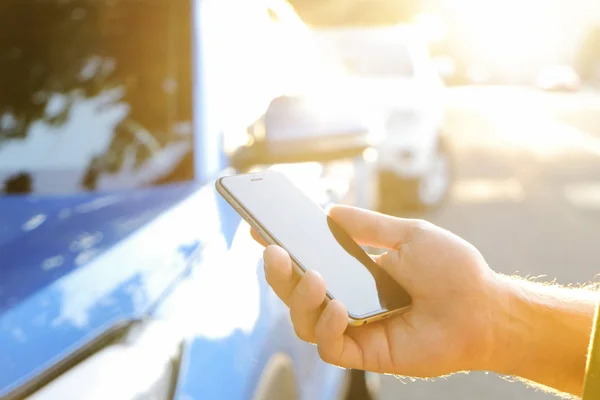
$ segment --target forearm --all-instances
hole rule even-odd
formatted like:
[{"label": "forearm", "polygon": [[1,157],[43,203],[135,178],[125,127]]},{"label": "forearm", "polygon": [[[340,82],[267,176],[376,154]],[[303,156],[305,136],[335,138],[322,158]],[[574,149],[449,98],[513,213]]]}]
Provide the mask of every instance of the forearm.
[{"label": "forearm", "polygon": [[580,396],[584,380],[586,360],[596,305],[597,293],[588,290],[563,288],[503,277],[499,277],[503,287],[504,300],[498,319],[497,339],[498,345],[496,355],[497,365],[492,369],[502,374],[518,376],[564,392]]}]

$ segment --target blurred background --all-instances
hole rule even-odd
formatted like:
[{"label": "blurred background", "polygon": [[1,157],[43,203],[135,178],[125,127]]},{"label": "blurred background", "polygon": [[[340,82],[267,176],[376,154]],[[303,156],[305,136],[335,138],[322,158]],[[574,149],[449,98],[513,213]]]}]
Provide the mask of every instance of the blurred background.
[{"label": "blurred background", "polygon": [[[447,200],[443,207],[417,214],[457,233],[473,243],[482,251],[492,268],[505,273],[516,273],[550,280],[556,278],[563,284],[588,282],[596,279],[598,253],[595,244],[600,224],[600,51],[600,2],[584,0],[505,1],[435,0],[411,1],[297,1],[293,3],[303,20],[312,27],[338,29],[351,25],[359,29],[371,25],[407,24],[419,28],[427,38],[430,57],[444,83],[445,117],[439,128],[447,140],[453,167]],[[469,373],[428,382],[388,377],[373,381],[380,386],[381,399],[541,399],[554,397],[485,373]]]},{"label": "blurred background", "polygon": [[[300,168],[294,174],[310,192],[314,166],[319,170],[329,201],[347,201],[396,215],[425,218],[460,235],[478,247],[494,270],[572,284],[594,281],[598,272],[600,219],[600,2],[593,0],[353,0],[203,1],[203,27],[197,28],[190,21],[196,2],[172,0],[169,7],[159,0],[71,1],[6,1],[0,5],[0,182],[3,195],[62,195],[159,186],[197,179],[198,166],[214,172],[222,162],[240,172],[280,164]],[[367,374],[370,395],[360,391],[354,398],[399,399],[548,399],[552,396],[492,374],[474,372],[426,382]],[[192,57],[193,33],[203,31],[204,39],[201,57]],[[219,132],[198,142],[193,136],[204,129]],[[210,93],[207,98],[192,98],[192,88]],[[212,119],[195,123],[200,108]],[[201,68],[208,76],[200,83],[194,77]],[[213,151],[217,142],[224,154]],[[359,152],[362,165],[354,163]]]}]

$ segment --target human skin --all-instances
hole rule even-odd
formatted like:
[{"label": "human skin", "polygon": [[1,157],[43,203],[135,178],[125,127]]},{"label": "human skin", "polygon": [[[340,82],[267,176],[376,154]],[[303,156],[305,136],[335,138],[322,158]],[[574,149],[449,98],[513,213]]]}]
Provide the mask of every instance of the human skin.
[{"label": "human skin", "polygon": [[[266,279],[275,292],[288,305],[296,333],[302,340],[316,344],[321,358],[326,362],[343,367],[413,377],[436,377],[460,371],[486,370],[519,377],[565,393],[581,395],[588,349],[598,295],[592,290],[564,288],[501,275],[492,270],[478,250],[471,244],[448,231],[422,220],[398,218],[347,206],[334,206],[328,214],[360,244],[387,250],[384,254],[374,257],[378,264],[410,293],[414,303],[408,312],[359,327],[348,326],[347,310],[339,301],[326,299],[326,283],[316,271],[309,270],[301,276],[294,273],[289,255],[279,246],[267,246],[264,255]],[[256,240],[265,244],[256,232],[251,232]]]}]

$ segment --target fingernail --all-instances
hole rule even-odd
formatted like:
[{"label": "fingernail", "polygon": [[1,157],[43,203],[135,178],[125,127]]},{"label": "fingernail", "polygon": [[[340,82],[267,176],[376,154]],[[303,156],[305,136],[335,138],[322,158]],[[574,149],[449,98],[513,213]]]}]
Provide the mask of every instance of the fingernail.
[{"label": "fingernail", "polygon": [[296,287],[297,292],[301,295],[304,296],[306,296],[309,292],[308,288],[308,284],[306,280],[303,279],[307,277],[307,275],[311,273],[310,269],[309,271],[306,272],[303,278]]}]

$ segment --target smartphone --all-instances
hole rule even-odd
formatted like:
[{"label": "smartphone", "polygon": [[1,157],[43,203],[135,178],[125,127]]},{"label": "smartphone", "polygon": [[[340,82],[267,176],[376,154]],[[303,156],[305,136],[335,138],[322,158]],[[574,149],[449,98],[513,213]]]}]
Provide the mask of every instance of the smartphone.
[{"label": "smartphone", "polygon": [[281,172],[268,170],[259,172],[223,177],[216,182],[216,189],[247,223],[256,230],[267,243],[280,246],[289,253],[297,273],[302,274],[309,269],[313,269],[322,275],[327,286],[327,298],[340,300],[347,308],[350,325],[357,326],[382,319],[409,309],[411,304],[411,296],[386,272],[337,224],[313,201]]}]

